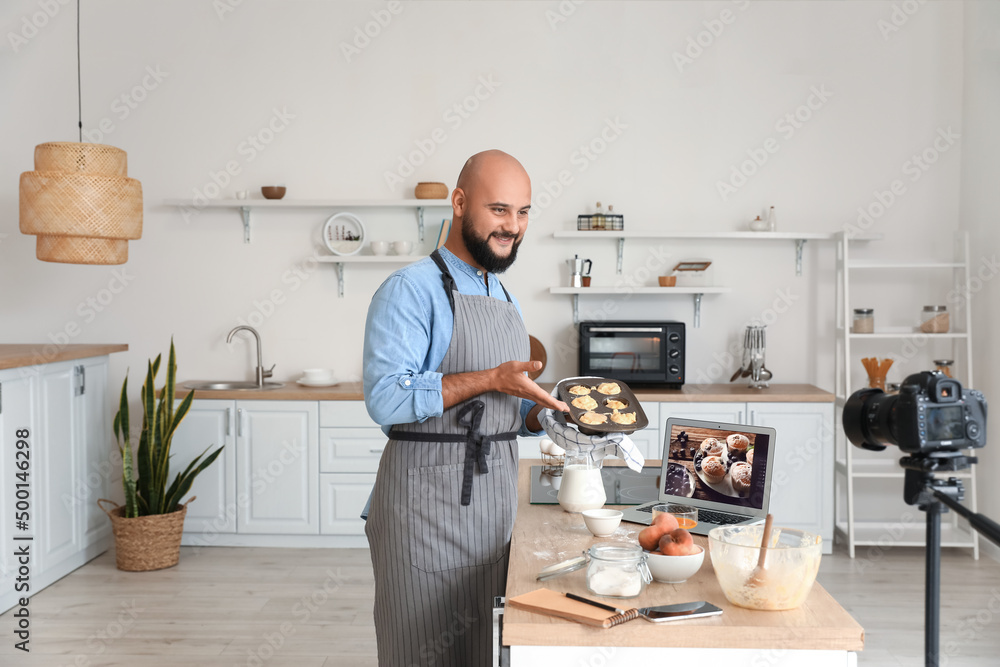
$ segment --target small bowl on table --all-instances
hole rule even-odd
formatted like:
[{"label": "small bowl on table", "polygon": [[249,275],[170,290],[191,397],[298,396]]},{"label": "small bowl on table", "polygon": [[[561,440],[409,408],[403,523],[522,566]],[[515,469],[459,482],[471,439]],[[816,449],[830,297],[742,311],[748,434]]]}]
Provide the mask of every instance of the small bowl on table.
[{"label": "small bowl on table", "polygon": [[696,574],[703,564],[705,553],[705,548],[695,544],[698,553],[689,555],[675,556],[649,552],[645,552],[647,557],[647,565],[654,580],[661,583],[669,583],[674,584],[683,583]]},{"label": "small bowl on table", "polygon": [[262,186],[261,191],[262,195],[267,199],[279,200],[283,198],[286,192],[286,186]]},{"label": "small bowl on table", "polygon": [[582,512],[585,524],[589,531],[596,537],[607,537],[612,535],[620,525],[623,515],[622,511],[610,509],[590,509]]}]

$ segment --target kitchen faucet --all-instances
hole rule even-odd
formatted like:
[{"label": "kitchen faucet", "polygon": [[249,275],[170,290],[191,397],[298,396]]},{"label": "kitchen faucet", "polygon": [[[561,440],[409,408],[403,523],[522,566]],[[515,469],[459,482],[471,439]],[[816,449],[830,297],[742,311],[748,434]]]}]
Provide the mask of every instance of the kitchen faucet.
[{"label": "kitchen faucet", "polygon": [[227,343],[230,343],[235,334],[241,330],[246,330],[253,334],[256,340],[257,360],[255,379],[257,387],[260,388],[264,386],[264,379],[272,376],[275,364],[270,369],[264,370],[262,362],[262,352],[261,339],[259,333],[252,327],[245,325],[240,325],[231,330],[227,337]]}]

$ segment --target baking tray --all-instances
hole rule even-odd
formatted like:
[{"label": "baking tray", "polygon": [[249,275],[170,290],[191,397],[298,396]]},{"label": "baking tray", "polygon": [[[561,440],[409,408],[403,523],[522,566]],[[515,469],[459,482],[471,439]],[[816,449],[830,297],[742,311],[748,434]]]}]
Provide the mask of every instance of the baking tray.
[{"label": "baking tray", "polygon": [[[559,382],[556,389],[558,395],[570,408],[569,416],[573,423],[577,425],[581,433],[589,435],[601,435],[609,433],[620,433],[629,434],[648,427],[648,419],[639,401],[627,384],[617,379],[592,376],[565,379]],[[580,396],[569,392],[570,387],[581,385],[592,388],[589,394],[599,405],[592,411],[608,415],[608,420],[603,424],[594,425],[581,423],[578,418],[588,411],[574,406],[572,401]],[[627,403],[627,407],[618,411],[623,413],[636,412],[636,422],[632,424],[617,424],[609,419],[614,410],[606,406],[607,399],[621,400]],[[609,395],[598,392],[596,388],[604,382],[617,383],[620,389],[619,394]]]}]

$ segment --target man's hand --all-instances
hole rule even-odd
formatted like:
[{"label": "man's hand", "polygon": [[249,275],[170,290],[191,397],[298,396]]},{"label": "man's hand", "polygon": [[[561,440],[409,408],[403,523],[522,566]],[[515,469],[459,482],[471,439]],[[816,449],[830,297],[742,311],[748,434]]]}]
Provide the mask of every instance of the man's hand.
[{"label": "man's hand", "polygon": [[488,391],[496,391],[521,398],[532,400],[542,406],[569,413],[569,408],[565,403],[554,398],[543,390],[524,373],[541,369],[541,362],[537,361],[522,362],[518,361],[509,361],[489,370],[474,372],[445,375],[442,379],[442,393],[443,405],[445,409]]}]

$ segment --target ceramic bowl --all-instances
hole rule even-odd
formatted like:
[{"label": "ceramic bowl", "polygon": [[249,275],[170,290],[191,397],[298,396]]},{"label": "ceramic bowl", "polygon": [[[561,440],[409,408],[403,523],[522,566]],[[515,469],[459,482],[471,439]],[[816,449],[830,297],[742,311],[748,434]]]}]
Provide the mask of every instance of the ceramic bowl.
[{"label": "ceramic bowl", "polygon": [[659,285],[662,287],[671,287],[676,286],[676,276],[659,276],[658,279]]},{"label": "ceramic bowl", "polygon": [[590,509],[582,512],[586,526],[593,535],[599,537],[607,537],[613,534],[620,524],[623,516],[621,511],[609,509]]},{"label": "ceramic bowl", "polygon": [[412,250],[412,243],[409,241],[396,241],[392,243],[392,247],[396,255],[409,255]]},{"label": "ceramic bowl", "polygon": [[333,373],[330,369],[316,368],[312,368],[303,370],[303,379],[309,382],[323,382],[328,381],[333,377]]},{"label": "ceramic bowl", "polygon": [[380,256],[387,255],[389,248],[389,242],[382,240],[378,240],[370,242],[370,247],[373,255]]},{"label": "ceramic bowl", "polygon": [[700,569],[704,561],[705,551],[703,547],[696,545],[698,550],[697,554],[682,556],[671,556],[646,552],[647,558],[647,565],[654,580],[663,583],[683,583]]},{"label": "ceramic bowl", "polygon": [[273,199],[277,200],[283,198],[286,192],[286,186],[263,186],[260,190],[265,199]]}]

